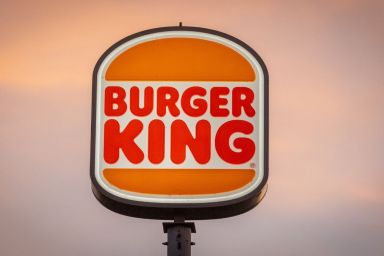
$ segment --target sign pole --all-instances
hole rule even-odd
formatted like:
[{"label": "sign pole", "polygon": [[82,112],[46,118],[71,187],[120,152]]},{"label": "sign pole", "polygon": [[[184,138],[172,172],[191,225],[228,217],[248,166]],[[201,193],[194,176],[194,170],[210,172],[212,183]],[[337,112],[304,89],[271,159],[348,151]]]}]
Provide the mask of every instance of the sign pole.
[{"label": "sign pole", "polygon": [[164,233],[167,233],[167,242],[162,243],[167,246],[167,256],[191,256],[191,245],[196,244],[191,241],[191,232],[196,233],[195,223],[191,222],[185,222],[184,217],[175,217],[173,222],[163,222],[163,229]]}]

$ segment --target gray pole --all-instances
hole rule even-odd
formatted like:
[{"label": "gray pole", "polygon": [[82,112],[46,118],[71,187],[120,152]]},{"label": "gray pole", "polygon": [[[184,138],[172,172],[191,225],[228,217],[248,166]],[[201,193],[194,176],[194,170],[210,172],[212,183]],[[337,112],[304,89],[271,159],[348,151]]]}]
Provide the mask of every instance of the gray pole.
[{"label": "gray pole", "polygon": [[195,245],[191,240],[191,232],[195,233],[196,231],[195,226],[193,222],[185,223],[183,218],[175,218],[175,222],[168,222],[163,224],[164,233],[167,233],[167,242],[163,244],[167,245],[167,256],[191,256],[191,245]]}]

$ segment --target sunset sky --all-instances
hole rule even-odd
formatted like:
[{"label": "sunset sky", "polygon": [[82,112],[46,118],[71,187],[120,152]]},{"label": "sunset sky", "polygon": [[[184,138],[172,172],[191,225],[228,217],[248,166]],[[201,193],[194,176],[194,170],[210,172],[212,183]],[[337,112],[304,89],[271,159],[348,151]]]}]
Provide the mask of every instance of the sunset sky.
[{"label": "sunset sky", "polygon": [[92,194],[89,173],[92,71],[97,60],[106,49],[125,36],[150,28],[177,25],[181,20],[185,26],[205,27],[225,32],[244,41],[259,53],[268,67],[270,79],[270,172],[268,192],[264,200],[254,210],[232,218],[196,222],[197,233],[192,236],[197,245],[192,248],[192,255],[329,256],[384,256],[384,2],[365,0],[301,1],[217,1],[71,1],[22,1],[0,0],[0,175],[0,256],[129,255],[166,255],[166,247],[161,244],[166,238],[159,220],[147,220],[128,217],[111,212],[98,203]]}]

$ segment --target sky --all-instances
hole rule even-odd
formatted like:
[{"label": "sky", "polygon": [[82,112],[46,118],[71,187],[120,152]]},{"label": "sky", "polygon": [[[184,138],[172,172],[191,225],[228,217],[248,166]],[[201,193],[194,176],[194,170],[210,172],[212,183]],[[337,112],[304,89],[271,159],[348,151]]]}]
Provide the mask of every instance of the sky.
[{"label": "sky", "polygon": [[259,53],[268,67],[270,78],[270,173],[267,196],[255,209],[239,216],[216,220],[196,221],[197,233],[193,235],[192,255],[250,255],[277,256],[281,255],[384,256],[384,115],[383,111],[384,83],[384,2],[367,0],[283,1],[201,1],[22,1],[0,0],[0,175],[0,254],[6,256],[37,255],[41,256],[82,255],[166,255],[166,247],[161,244],[167,237],[162,232],[161,221],[128,217],[111,212],[99,204],[92,194],[89,173],[92,71],[97,60],[106,49],[125,36],[150,28],[177,25],[181,20],[185,26],[198,26],[222,31],[244,41]]}]

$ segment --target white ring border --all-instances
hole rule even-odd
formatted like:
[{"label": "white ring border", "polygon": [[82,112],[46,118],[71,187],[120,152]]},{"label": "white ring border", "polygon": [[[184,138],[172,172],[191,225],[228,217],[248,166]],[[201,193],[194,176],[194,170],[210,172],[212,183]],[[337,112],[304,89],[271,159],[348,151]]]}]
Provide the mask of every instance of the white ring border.
[{"label": "white ring border", "polygon": [[[156,203],[185,203],[189,204],[198,203],[207,203],[227,201],[242,197],[254,191],[260,184],[264,176],[264,114],[264,74],[261,66],[254,56],[241,46],[230,40],[216,35],[202,32],[192,31],[167,31],[163,32],[157,32],[141,36],[128,41],[122,44],[109,53],[104,59],[97,72],[96,118],[95,137],[95,167],[94,169],[96,180],[100,186],[108,192],[120,198],[141,202]],[[104,74],[111,61],[122,52],[134,45],[156,39],[172,37],[184,37],[206,39],[223,44],[230,47],[239,53],[251,63],[255,71],[257,71],[256,78],[258,80],[259,92],[259,111],[260,115],[259,124],[259,148],[258,153],[259,167],[256,171],[257,179],[243,189],[238,190],[234,193],[222,193],[217,196],[212,195],[195,197],[190,197],[174,196],[170,195],[166,197],[153,197],[146,195],[137,195],[125,193],[112,189],[111,187],[104,183],[99,170],[100,151],[99,147],[100,143],[100,128],[101,122],[100,118],[101,86]]]}]

